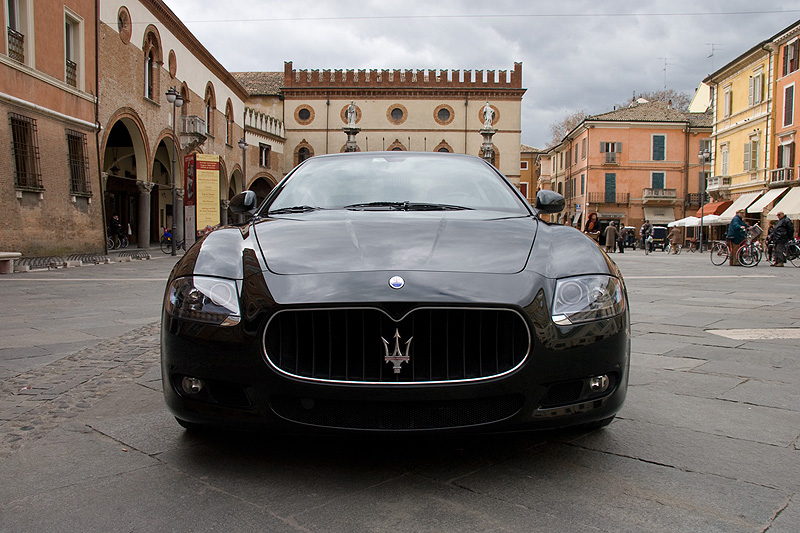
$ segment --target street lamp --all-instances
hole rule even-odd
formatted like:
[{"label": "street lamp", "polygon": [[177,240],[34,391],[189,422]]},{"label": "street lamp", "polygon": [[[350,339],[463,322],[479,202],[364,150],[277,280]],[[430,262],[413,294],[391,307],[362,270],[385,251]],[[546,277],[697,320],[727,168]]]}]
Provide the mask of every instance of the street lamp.
[{"label": "street lamp", "polygon": [[702,171],[700,183],[700,193],[701,211],[699,246],[699,251],[702,252],[703,248],[703,235],[705,194],[706,186],[706,179],[705,168],[706,164],[710,159],[711,155],[709,150],[706,148],[700,151],[698,155],[700,161],[702,165]]},{"label": "street lamp", "polygon": [[172,119],[173,146],[171,175],[172,187],[172,201],[173,211],[171,233],[172,234],[171,241],[172,245],[171,250],[171,256],[177,255],[176,244],[177,234],[177,227],[176,223],[178,214],[177,211],[177,194],[175,178],[177,153],[179,145],[177,141],[176,130],[176,109],[182,106],[184,101],[179,92],[172,86],[166,93],[167,101],[173,106]]}]

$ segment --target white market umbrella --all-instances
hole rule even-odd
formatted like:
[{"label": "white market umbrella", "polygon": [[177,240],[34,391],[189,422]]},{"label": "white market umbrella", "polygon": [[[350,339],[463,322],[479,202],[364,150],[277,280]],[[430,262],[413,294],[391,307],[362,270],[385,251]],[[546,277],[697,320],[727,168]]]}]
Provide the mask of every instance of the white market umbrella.
[{"label": "white market umbrella", "polygon": [[677,220],[668,224],[668,227],[675,227],[673,226],[682,227],[690,227],[699,225],[699,217],[689,216],[684,218]]}]

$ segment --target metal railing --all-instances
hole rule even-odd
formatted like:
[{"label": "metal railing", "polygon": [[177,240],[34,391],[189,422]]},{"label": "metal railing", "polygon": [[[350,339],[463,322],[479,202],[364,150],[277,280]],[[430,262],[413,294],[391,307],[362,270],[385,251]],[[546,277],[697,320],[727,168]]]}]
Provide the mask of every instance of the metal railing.
[{"label": "metal railing", "polygon": [[77,63],[68,59],[66,61],[66,82],[73,87],[77,87]]},{"label": "metal railing", "polygon": [[21,33],[9,27],[8,29],[8,54],[11,59],[24,63],[25,59],[24,52],[24,35]]},{"label": "metal railing", "polygon": [[617,154],[618,153],[612,152],[605,152],[605,164],[616,164],[618,163]]}]

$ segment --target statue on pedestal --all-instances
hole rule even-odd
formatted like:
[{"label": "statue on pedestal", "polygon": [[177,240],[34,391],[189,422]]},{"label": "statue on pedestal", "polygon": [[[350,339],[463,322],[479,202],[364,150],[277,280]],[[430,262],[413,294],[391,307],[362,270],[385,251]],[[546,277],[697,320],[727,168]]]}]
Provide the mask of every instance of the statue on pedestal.
[{"label": "statue on pedestal", "polygon": [[495,113],[488,101],[487,101],[483,109],[484,125],[484,129],[491,129],[494,118]]}]

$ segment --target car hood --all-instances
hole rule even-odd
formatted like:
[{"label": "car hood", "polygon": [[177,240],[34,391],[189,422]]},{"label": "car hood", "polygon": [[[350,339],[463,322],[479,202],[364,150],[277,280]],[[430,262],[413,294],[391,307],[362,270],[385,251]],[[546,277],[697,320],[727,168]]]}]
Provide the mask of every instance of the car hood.
[{"label": "car hood", "polygon": [[300,274],[375,271],[434,271],[508,274],[520,272],[526,265],[537,229],[537,220],[531,216],[506,215],[497,212],[479,211],[434,212],[394,211],[320,211],[261,220],[253,224],[258,242],[269,270],[277,274]]}]

